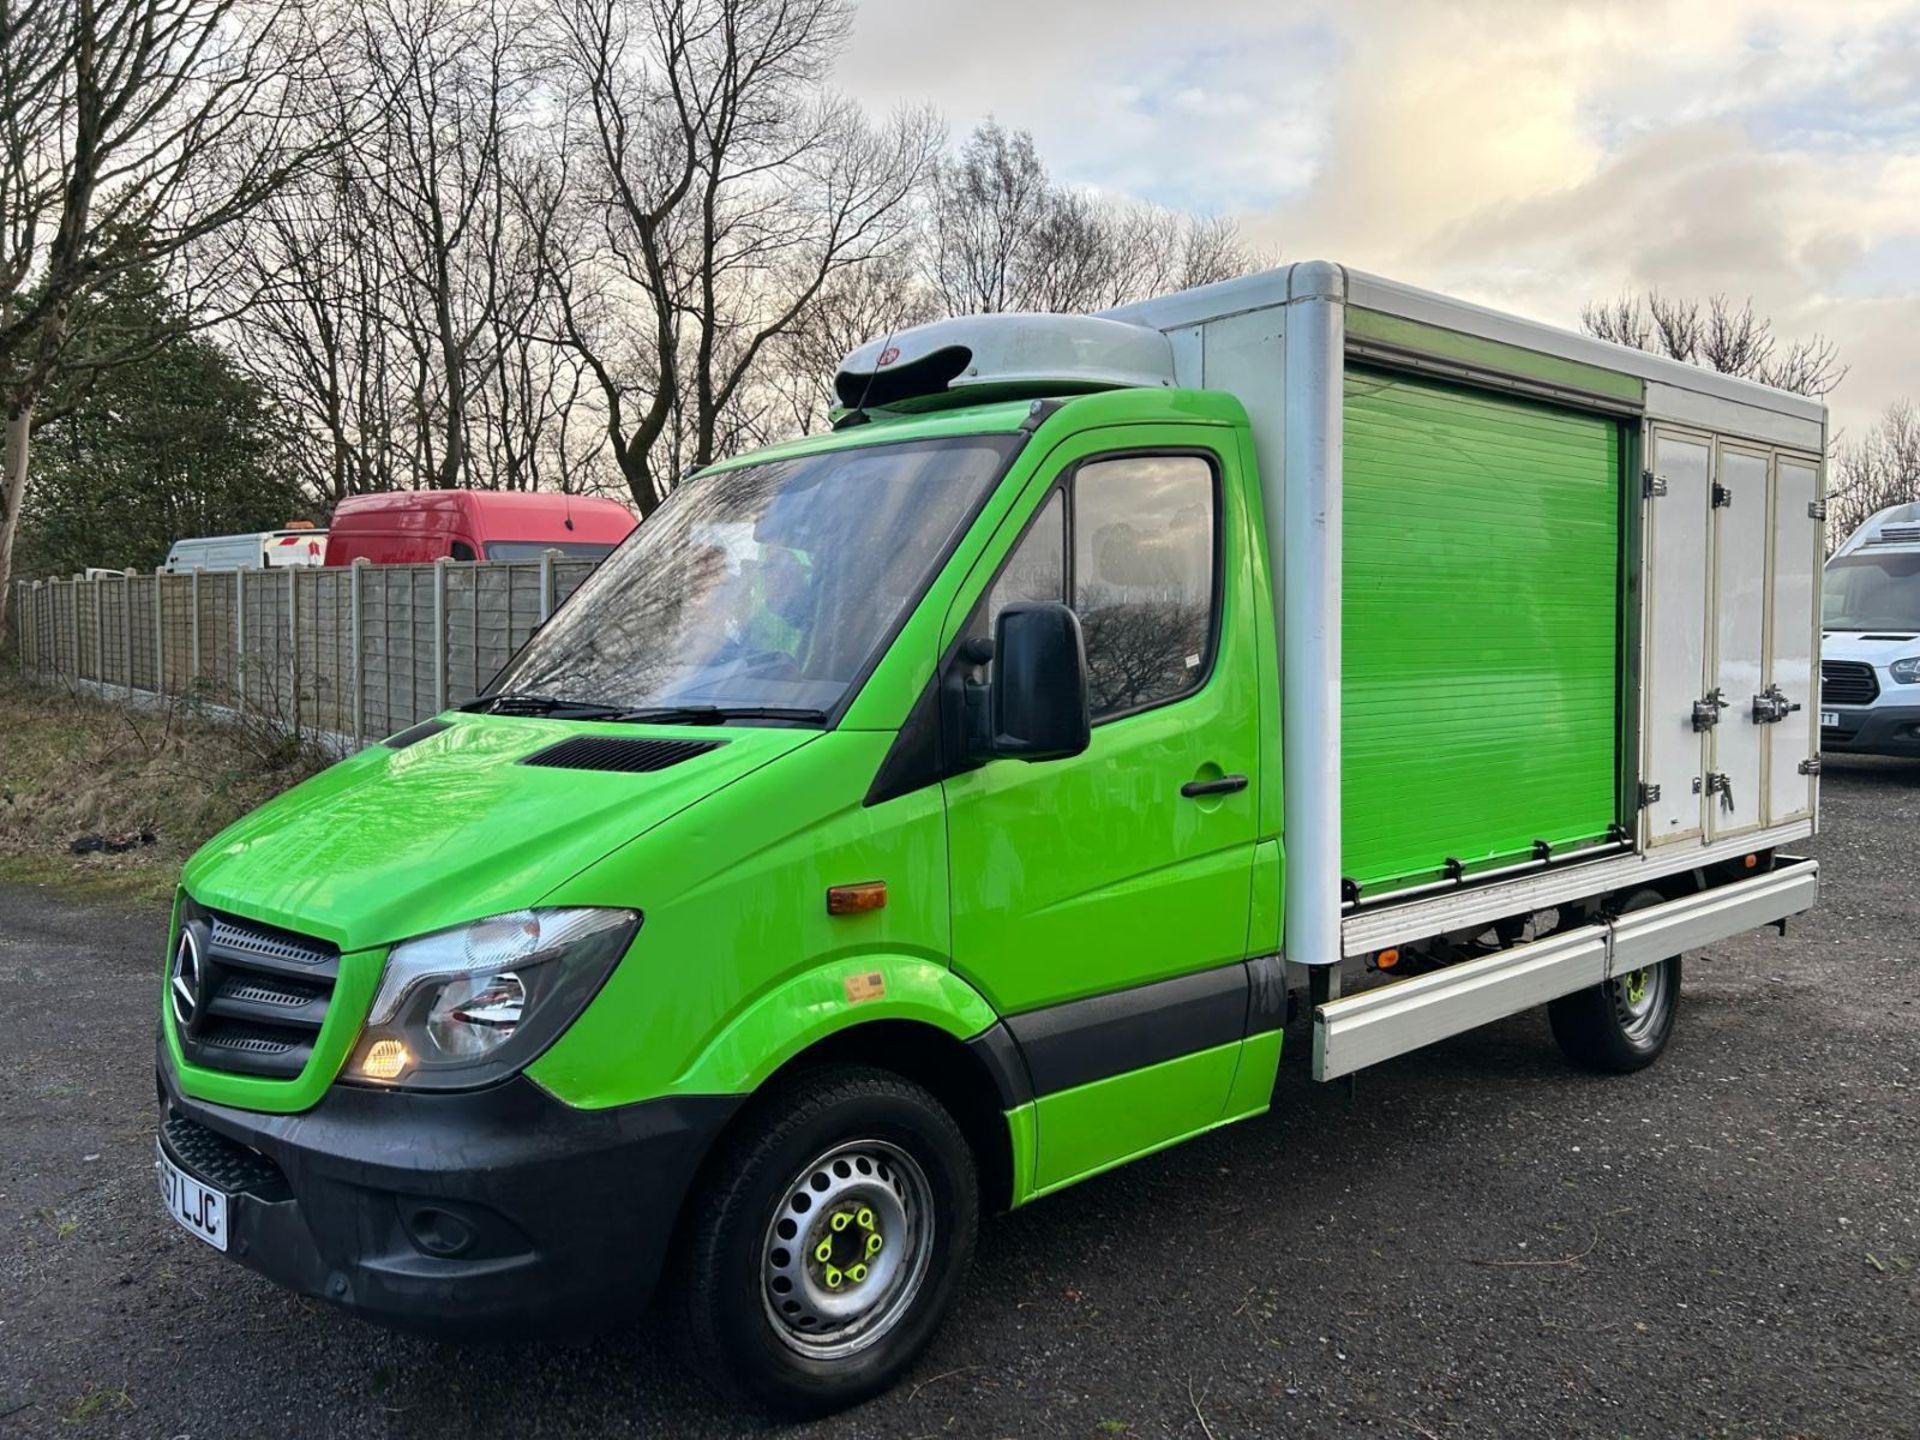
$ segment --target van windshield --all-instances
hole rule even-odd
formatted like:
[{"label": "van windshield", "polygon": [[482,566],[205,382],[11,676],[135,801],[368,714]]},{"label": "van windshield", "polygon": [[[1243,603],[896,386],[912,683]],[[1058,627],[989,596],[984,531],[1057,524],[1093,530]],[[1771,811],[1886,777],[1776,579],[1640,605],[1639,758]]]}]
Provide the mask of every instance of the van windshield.
[{"label": "van windshield", "polygon": [[1861,631],[1878,630],[1920,631],[1920,554],[1852,555],[1833,560],[1823,574],[1823,629]]},{"label": "van windshield", "polygon": [[484,546],[486,558],[491,561],[514,561],[539,559],[550,550],[569,558],[602,558],[613,552],[614,544],[571,541],[489,541]]},{"label": "van windshield", "polygon": [[623,707],[775,707],[828,712],[841,701],[924,590],[1014,451],[1019,437],[1002,435],[872,445],[715,471],[684,482],[580,588],[497,679],[491,693],[556,697],[572,703]]}]

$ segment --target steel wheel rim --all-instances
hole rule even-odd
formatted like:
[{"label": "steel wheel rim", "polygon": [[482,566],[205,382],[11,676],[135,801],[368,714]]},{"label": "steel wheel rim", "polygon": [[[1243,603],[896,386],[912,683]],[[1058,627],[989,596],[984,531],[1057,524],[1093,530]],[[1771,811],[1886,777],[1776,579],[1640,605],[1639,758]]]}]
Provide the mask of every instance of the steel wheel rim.
[{"label": "steel wheel rim", "polygon": [[1643,1046],[1649,1042],[1660,1023],[1668,1003],[1671,966],[1662,961],[1616,977],[1612,989],[1616,1016],[1623,1035],[1632,1045]]},{"label": "steel wheel rim", "polygon": [[836,1145],[799,1170],[783,1190],[764,1235],[761,1251],[761,1291],[765,1313],[776,1335],[793,1351],[814,1359],[841,1359],[873,1345],[899,1325],[919,1294],[930,1268],[935,1229],[931,1187],[920,1164],[899,1145],[863,1138]]}]

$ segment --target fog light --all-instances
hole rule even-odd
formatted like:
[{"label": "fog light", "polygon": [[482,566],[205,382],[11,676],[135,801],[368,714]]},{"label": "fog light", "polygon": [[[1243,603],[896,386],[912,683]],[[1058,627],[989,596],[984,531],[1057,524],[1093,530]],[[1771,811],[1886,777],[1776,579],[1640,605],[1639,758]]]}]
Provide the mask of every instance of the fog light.
[{"label": "fog light", "polygon": [[402,1042],[390,1038],[377,1041],[368,1051],[361,1066],[364,1076],[379,1080],[392,1080],[398,1078],[405,1070],[411,1058]]}]

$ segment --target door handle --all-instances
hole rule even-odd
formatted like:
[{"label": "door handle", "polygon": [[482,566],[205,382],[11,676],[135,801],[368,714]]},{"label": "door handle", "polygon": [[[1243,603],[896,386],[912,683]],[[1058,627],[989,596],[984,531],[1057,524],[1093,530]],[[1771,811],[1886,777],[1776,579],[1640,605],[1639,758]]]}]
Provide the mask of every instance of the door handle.
[{"label": "door handle", "polygon": [[1249,783],[1247,776],[1242,774],[1229,774],[1210,780],[1199,780],[1189,781],[1181,787],[1181,795],[1186,798],[1195,798],[1236,793],[1246,789]]}]

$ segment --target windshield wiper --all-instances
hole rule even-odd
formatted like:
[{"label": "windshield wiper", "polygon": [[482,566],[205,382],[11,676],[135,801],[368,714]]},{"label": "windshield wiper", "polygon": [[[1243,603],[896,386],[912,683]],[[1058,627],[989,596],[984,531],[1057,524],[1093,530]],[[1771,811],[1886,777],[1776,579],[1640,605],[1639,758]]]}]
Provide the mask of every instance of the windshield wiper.
[{"label": "windshield wiper", "polygon": [[616,723],[650,723],[704,725],[715,725],[736,719],[786,720],[802,723],[823,724],[828,717],[826,712],[815,708],[766,706],[704,705],[669,705],[628,709],[603,717]]},{"label": "windshield wiper", "polygon": [[523,692],[503,692],[476,698],[459,707],[463,712],[539,716],[549,716],[564,711],[571,718],[599,719],[614,718],[622,713],[620,707],[596,702],[572,700],[562,697]]}]

